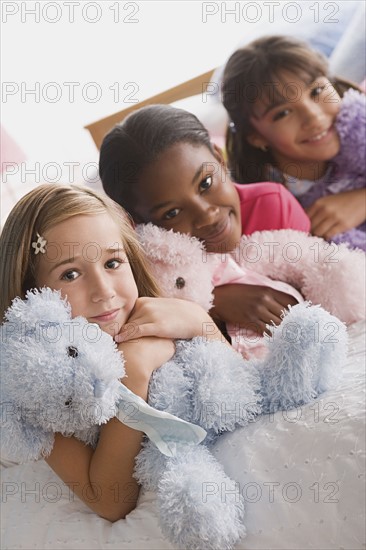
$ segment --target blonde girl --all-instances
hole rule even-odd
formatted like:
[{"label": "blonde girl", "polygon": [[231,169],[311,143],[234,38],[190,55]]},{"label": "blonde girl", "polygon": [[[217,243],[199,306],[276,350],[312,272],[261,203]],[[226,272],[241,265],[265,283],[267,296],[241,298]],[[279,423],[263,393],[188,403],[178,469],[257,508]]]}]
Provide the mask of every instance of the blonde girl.
[{"label": "blonde girl", "polygon": [[[111,200],[88,189],[74,185],[46,185],[37,187],[20,200],[9,215],[0,238],[1,306],[2,317],[15,296],[24,297],[28,290],[45,286],[61,291],[62,296],[67,298],[71,306],[73,316],[82,315],[90,322],[96,323],[106,332],[115,337],[128,324],[134,328],[119,347],[125,357],[127,376],[122,382],[133,392],[146,400],[151,373],[174,355],[173,338],[189,338],[200,334],[204,322],[211,320],[199,306],[179,300],[156,298],[160,290],[150,274],[130,221],[124,211]],[[46,461],[59,476],[90,508],[103,517],[113,521],[123,518],[136,504],[139,488],[133,476],[134,460],[140,449],[143,434],[124,425],[114,418],[100,428],[99,440],[95,449],[74,438],[56,434],[54,446]]]}]

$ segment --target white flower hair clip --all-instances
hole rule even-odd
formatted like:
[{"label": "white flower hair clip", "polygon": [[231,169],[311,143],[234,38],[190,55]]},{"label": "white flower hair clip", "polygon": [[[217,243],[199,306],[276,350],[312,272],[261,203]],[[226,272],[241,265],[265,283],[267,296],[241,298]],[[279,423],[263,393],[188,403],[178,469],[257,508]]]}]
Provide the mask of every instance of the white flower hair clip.
[{"label": "white flower hair clip", "polygon": [[48,241],[44,239],[44,238],[37,233],[37,240],[33,242],[32,241],[32,246],[35,250],[34,249],[34,254],[38,254],[40,251],[43,255],[46,251],[45,247]]}]

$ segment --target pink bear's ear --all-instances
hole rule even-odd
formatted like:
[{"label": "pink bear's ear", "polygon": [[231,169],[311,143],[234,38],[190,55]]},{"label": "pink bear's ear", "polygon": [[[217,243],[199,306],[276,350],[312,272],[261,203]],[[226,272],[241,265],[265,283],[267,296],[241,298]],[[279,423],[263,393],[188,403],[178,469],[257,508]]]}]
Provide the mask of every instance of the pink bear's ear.
[{"label": "pink bear's ear", "polygon": [[203,245],[199,240],[188,235],[166,230],[150,224],[140,224],[136,229],[151,266],[152,271],[165,296],[179,298],[197,302],[207,311],[212,307],[213,295],[213,282],[214,264],[210,254],[207,254]]},{"label": "pink bear's ear", "polygon": [[37,460],[49,454],[53,448],[54,440],[54,434],[51,432],[47,432],[36,426],[31,425],[27,419],[27,415],[31,416],[38,413],[21,410],[23,409],[10,402],[1,402],[1,455],[2,459],[23,463],[32,460]]},{"label": "pink bear's ear", "polygon": [[201,257],[204,252],[204,247],[201,242],[197,239],[188,235],[164,229],[150,223],[148,224],[140,224],[135,227],[140,241],[148,257],[154,261],[161,261],[167,264],[178,264],[186,263],[192,255],[197,259]]}]

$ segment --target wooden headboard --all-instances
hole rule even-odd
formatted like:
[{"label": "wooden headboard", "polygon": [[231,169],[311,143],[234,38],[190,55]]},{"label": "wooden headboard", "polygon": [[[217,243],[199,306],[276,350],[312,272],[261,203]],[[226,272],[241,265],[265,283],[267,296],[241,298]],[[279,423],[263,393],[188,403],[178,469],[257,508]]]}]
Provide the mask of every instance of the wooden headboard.
[{"label": "wooden headboard", "polygon": [[122,121],[129,113],[146,105],[153,104],[168,104],[195,95],[202,93],[206,90],[215,69],[209,71],[167,90],[111,115],[96,121],[84,127],[90,132],[90,133],[98,149],[100,148],[103,139],[107,132],[116,124]]}]

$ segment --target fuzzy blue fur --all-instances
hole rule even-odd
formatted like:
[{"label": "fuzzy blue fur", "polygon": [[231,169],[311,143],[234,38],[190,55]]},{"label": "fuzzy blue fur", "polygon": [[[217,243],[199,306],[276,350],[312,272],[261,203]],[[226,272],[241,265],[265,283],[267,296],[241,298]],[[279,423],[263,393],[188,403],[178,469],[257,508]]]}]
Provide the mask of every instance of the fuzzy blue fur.
[{"label": "fuzzy blue fur", "polygon": [[5,315],[6,321],[1,327],[2,354],[1,359],[1,402],[4,413],[3,418],[1,448],[16,461],[23,462],[37,459],[50,453],[54,442],[54,433],[59,432],[65,435],[76,434],[78,438],[87,443],[95,444],[98,434],[98,426],[115,415],[115,406],[120,397],[120,385],[118,381],[125,373],[123,360],[110,336],[100,330],[99,326],[89,324],[83,316],[72,319],[69,305],[61,299],[59,293],[46,289],[41,292],[28,292],[26,300],[15,299]]},{"label": "fuzzy blue fur", "polygon": [[[243,496],[236,490],[235,480],[230,479],[210,451],[211,445],[221,433],[249,423],[259,414],[294,407],[308,402],[337,382],[346,353],[347,337],[344,324],[323,309],[305,303],[290,308],[279,327],[271,327],[266,359],[247,362],[226,343],[207,341],[202,338],[177,342],[175,356],[153,374],[149,390],[149,401],[155,408],[172,413],[207,429],[207,437],[201,445],[175,443],[174,457],[163,456],[151,441],[146,440],[136,460],[135,476],[143,486],[157,491],[162,531],[179,548],[219,550],[230,550],[245,533]],[[26,300],[15,300],[1,328],[3,346],[1,403],[3,408],[2,423],[2,452],[16,460],[36,459],[51,452],[55,432],[73,435],[92,444],[98,431],[97,425],[114,416],[120,377],[124,374],[123,361],[110,336],[100,332],[98,340],[86,341],[86,330],[94,328],[83,318],[70,319],[70,310],[57,293],[47,290],[28,294]]]}]

